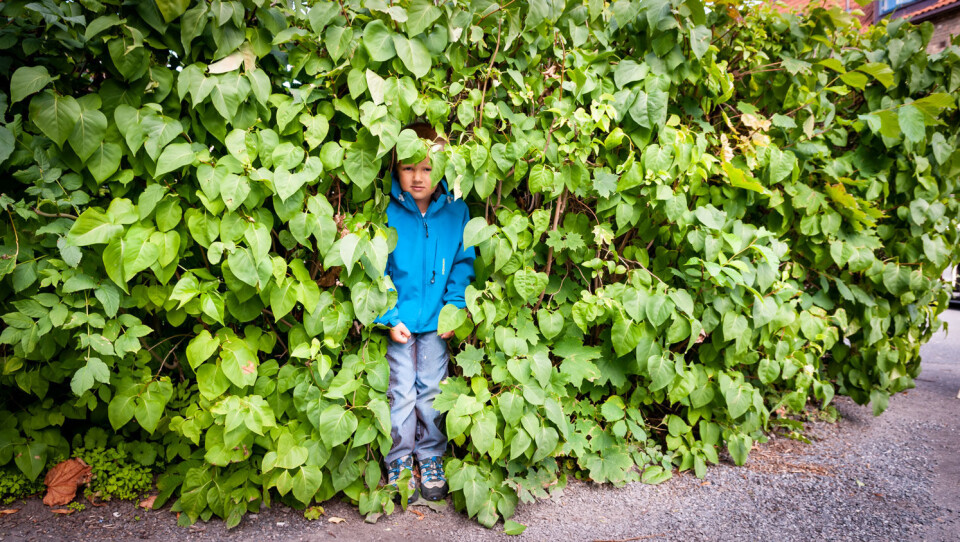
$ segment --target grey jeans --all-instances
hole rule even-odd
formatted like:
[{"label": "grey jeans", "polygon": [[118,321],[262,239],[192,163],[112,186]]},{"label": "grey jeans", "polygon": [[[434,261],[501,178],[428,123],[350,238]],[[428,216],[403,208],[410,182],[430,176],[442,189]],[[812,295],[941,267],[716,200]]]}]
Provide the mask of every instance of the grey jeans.
[{"label": "grey jeans", "polygon": [[392,447],[384,460],[389,464],[399,458],[412,454],[419,460],[444,455],[448,443],[444,431],[444,415],[433,409],[434,398],[440,393],[439,384],[447,375],[449,356],[446,342],[434,331],[411,335],[406,344],[389,341],[386,357],[389,363],[390,373],[388,396],[390,402]]}]

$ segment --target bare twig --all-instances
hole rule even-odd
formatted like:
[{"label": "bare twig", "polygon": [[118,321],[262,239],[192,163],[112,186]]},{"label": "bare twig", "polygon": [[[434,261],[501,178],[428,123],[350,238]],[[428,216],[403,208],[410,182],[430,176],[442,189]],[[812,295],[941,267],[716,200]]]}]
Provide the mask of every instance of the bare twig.
[{"label": "bare twig", "polygon": [[277,339],[280,343],[284,350],[279,357],[282,357],[287,354],[289,350],[286,344],[283,340],[280,334],[273,323],[270,318],[265,318],[272,331],[273,331]]},{"label": "bare twig", "polygon": [[481,100],[478,118],[478,126],[482,125],[483,113],[487,88],[491,74],[493,65],[500,48],[501,42],[502,18],[498,22],[498,30],[496,46],[490,58],[482,90]]},{"label": "bare twig", "polygon": [[[563,211],[566,201],[567,192],[565,186],[557,203],[553,221],[551,231],[556,231],[559,223],[559,218]],[[546,275],[549,277],[552,268],[554,248],[552,246],[548,248],[547,261],[545,271]],[[546,289],[544,289],[539,296],[536,304],[533,309],[533,313],[537,311],[541,305]]]},{"label": "bare twig", "polygon": [[[291,328],[294,327],[294,326],[282,318],[277,321]],[[266,309],[262,309],[262,312],[271,316],[272,317],[274,317],[274,315],[270,310]]]},{"label": "bare twig", "polygon": [[487,17],[499,11],[504,10],[512,4],[516,0],[512,0],[503,5],[498,7],[480,18],[476,24],[478,25]]},{"label": "bare twig", "polygon": [[162,366],[164,360],[157,353],[153,351],[153,347],[148,347],[146,342],[141,336],[140,340],[141,346],[149,353],[150,353],[155,360],[160,362]]},{"label": "bare twig", "polygon": [[7,210],[11,222],[11,226],[13,230],[15,240],[16,250],[12,256],[3,255],[4,259],[11,258],[14,260],[14,265],[16,265],[17,258],[19,254],[19,239],[13,216],[11,212]]},{"label": "bare twig", "polygon": [[68,218],[76,220],[78,217],[74,215],[67,213],[59,213],[53,214],[40,211],[39,208],[34,207],[33,209],[34,213],[40,216],[51,218]]}]

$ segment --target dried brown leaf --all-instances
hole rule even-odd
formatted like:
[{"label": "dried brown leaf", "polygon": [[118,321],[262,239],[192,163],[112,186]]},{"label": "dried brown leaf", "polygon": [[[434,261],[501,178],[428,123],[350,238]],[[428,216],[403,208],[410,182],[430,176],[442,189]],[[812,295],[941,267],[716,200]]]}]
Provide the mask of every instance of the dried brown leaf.
[{"label": "dried brown leaf", "polygon": [[139,507],[146,509],[153,509],[154,504],[157,497],[157,495],[151,495],[139,503]]},{"label": "dried brown leaf", "polygon": [[347,521],[343,518],[337,517],[329,517],[328,522],[337,524],[342,523]]},{"label": "dried brown leaf", "polygon": [[56,514],[66,515],[70,515],[76,511],[75,509],[67,509],[61,508],[59,509],[52,509],[51,511]]},{"label": "dried brown leaf", "polygon": [[77,489],[79,485],[89,482],[91,478],[91,467],[80,459],[69,459],[53,467],[47,474],[44,481],[47,487],[47,493],[43,499],[44,504],[51,506],[63,505],[72,501],[76,495]]},{"label": "dried brown leaf", "polygon": [[19,511],[19,509],[2,509],[4,510],[0,510],[0,515],[7,515],[15,513]]},{"label": "dried brown leaf", "polygon": [[208,66],[209,73],[214,74],[219,74],[226,73],[237,70],[243,62],[244,58],[243,54],[240,52],[234,52],[226,57]]}]

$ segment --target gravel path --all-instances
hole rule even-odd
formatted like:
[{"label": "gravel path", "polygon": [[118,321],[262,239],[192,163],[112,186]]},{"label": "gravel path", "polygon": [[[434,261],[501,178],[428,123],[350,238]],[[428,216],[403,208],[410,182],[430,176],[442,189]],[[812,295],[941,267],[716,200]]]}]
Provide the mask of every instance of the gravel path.
[{"label": "gravel path", "polygon": [[[842,397],[835,402],[843,420],[836,424],[812,423],[807,432],[812,444],[776,438],[754,450],[746,466],[739,468],[726,464],[709,468],[705,481],[686,473],[656,487],[635,483],[620,489],[573,481],[558,499],[520,506],[514,520],[529,526],[521,537],[505,536],[501,526],[488,531],[448,506],[438,512],[424,507],[381,519],[376,525],[365,524],[352,506],[337,501],[326,504],[326,517],[311,523],[295,510],[279,506],[245,518],[239,527],[228,532],[219,520],[185,529],[176,528],[174,515],[166,511],[142,511],[127,503],[112,504],[64,517],[54,516],[35,498],[19,505],[20,512],[0,518],[0,540],[42,540],[85,539],[110,540],[150,539],[185,540],[216,539],[248,541],[447,539],[454,540],[771,540],[783,541],[834,540],[960,540],[960,335],[955,331],[948,337],[942,332],[923,348],[923,370],[915,389],[892,398],[886,414],[874,419],[869,407],[861,407]],[[960,327],[960,311],[949,311],[944,317],[951,327]],[[327,521],[334,516],[346,520],[337,524]]]}]

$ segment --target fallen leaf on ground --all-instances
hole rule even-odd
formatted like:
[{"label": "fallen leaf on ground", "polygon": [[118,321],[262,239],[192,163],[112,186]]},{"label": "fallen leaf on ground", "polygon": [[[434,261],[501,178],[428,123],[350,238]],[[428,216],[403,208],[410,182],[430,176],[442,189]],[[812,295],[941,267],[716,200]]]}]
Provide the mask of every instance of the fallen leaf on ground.
[{"label": "fallen leaf on ground", "polygon": [[423,520],[425,516],[425,514],[421,512],[414,509],[409,509],[411,512],[418,516],[418,520]]},{"label": "fallen leaf on ground", "polygon": [[307,509],[304,513],[304,517],[308,520],[314,521],[318,519],[325,514],[324,508],[321,506],[314,506]]},{"label": "fallen leaf on ground", "polygon": [[52,509],[51,511],[56,514],[66,515],[70,515],[76,511],[75,509],[66,509],[60,508],[62,509]]},{"label": "fallen leaf on ground", "polygon": [[139,507],[146,509],[152,509],[154,505],[157,495],[151,495],[139,503]]},{"label": "fallen leaf on ground", "polygon": [[338,517],[329,517],[328,522],[337,524],[341,523],[346,522],[346,520],[342,518]]},{"label": "fallen leaf on ground", "polygon": [[89,482],[91,478],[91,467],[81,460],[76,458],[64,461],[52,468],[47,474],[44,481],[47,487],[47,493],[43,499],[44,504],[51,506],[63,505],[71,502],[74,498],[79,485]]},{"label": "fallen leaf on ground", "polygon": [[0,515],[7,515],[15,513],[19,511],[19,509],[2,509],[4,510],[0,510]]},{"label": "fallen leaf on ground", "polygon": [[425,499],[418,499],[417,502],[412,504],[411,507],[423,507],[428,508],[438,513],[442,513],[445,509],[447,505],[446,501],[442,500],[438,501],[429,501]]}]

